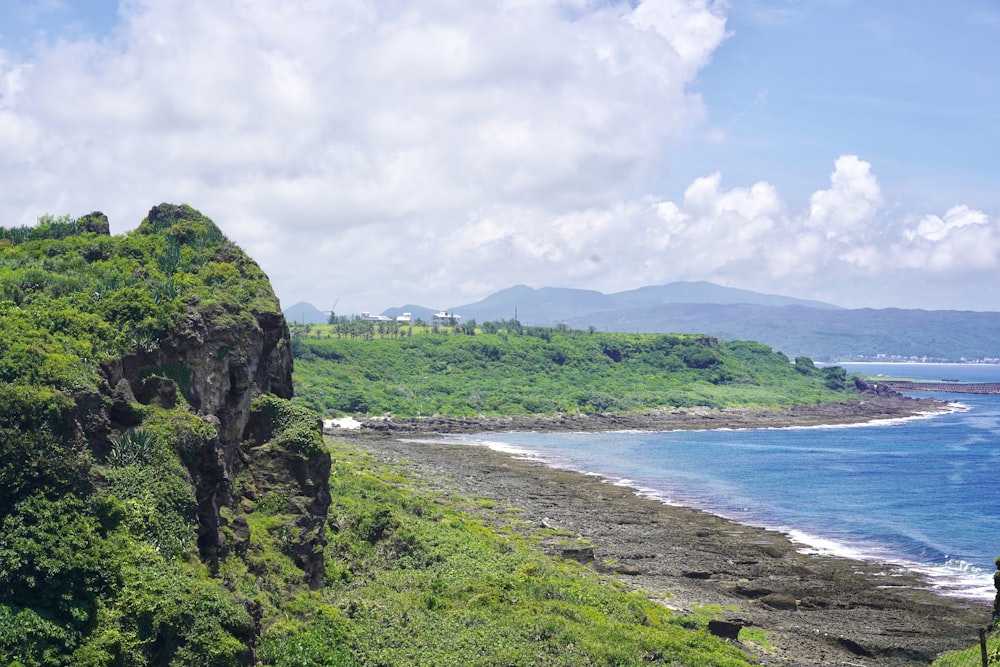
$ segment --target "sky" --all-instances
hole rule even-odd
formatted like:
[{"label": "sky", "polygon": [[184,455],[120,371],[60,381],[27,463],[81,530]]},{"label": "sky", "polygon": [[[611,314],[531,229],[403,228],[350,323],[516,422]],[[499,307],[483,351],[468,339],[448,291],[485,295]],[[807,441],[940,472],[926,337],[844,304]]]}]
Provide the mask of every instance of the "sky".
[{"label": "sky", "polygon": [[968,0],[957,3],[885,0],[418,0],[86,0],[0,0],[0,226],[34,225],[39,216],[105,212],[115,234],[134,229],[156,203],[187,203],[209,217],[265,269],[284,308],[303,300],[342,314],[413,304],[439,309],[469,303],[516,284],[592,289],[607,293],[682,280],[706,280],[744,289],[826,301],[846,307],[1000,310],[1000,1]]}]

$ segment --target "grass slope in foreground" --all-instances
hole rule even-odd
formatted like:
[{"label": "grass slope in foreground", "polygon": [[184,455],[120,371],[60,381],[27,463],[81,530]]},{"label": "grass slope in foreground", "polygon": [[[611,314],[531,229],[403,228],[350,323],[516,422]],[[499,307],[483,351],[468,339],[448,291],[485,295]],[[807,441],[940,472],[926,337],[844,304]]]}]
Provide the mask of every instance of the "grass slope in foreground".
[{"label": "grass slope in foreground", "polygon": [[804,356],[792,362],[784,355],[758,343],[742,341],[726,342],[700,335],[620,334],[511,326],[497,333],[459,333],[415,327],[389,336],[344,336],[336,326],[293,326],[293,352],[295,356],[295,400],[323,414],[358,413],[398,415],[491,416],[567,413],[595,413],[653,409],[662,407],[725,406],[779,407],[844,400],[856,397],[844,370],[838,367],[818,369]]},{"label": "grass slope in foreground", "polygon": [[706,632],[707,616],[685,617],[597,575],[572,561],[565,562],[546,556],[515,508],[508,509],[506,526],[489,526],[474,517],[477,500],[430,491],[350,445],[331,444],[334,466],[331,478],[330,542],[327,548],[327,582],[320,592],[304,593],[285,608],[283,620],[270,627],[258,651],[263,664],[284,666],[315,665],[488,665],[505,666],[714,665],[722,667],[755,664],[745,654]]}]

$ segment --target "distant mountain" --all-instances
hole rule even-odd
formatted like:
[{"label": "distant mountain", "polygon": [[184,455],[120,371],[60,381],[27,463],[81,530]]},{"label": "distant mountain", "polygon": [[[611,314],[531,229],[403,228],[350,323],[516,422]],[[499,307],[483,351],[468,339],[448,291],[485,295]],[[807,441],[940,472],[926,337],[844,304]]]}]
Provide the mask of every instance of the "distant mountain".
[{"label": "distant mountain", "polygon": [[709,282],[676,282],[659,286],[652,286],[611,294],[588,290],[546,287],[537,289],[520,285],[500,291],[478,302],[449,308],[467,320],[473,318],[479,321],[516,318],[526,325],[551,326],[595,313],[609,312],[624,309],[648,309],[675,303],[728,304],[751,304],[771,306],[786,306],[793,305],[820,309],[835,310],[840,308],[831,304],[720,286]]},{"label": "distant mountain", "polygon": [[311,324],[322,324],[328,321],[329,314],[321,311],[315,307],[312,303],[306,302],[300,302],[288,308],[283,309],[283,313],[287,321],[292,323]]},{"label": "distant mountain", "polygon": [[644,287],[611,295],[615,301],[617,308],[628,307],[644,307],[655,304],[678,303],[723,304],[751,304],[773,306],[802,306],[823,309],[839,309],[840,307],[829,303],[770,294],[722,286],[705,281],[686,282],[679,281],[664,285]]},{"label": "distant mountain", "polygon": [[460,314],[465,322],[472,318],[478,321],[516,319],[525,324],[532,325],[550,326],[585,313],[614,309],[618,305],[613,297],[596,291],[565,288],[555,288],[547,287],[536,289],[523,285],[517,285],[494,294],[478,302],[454,307],[448,310]]}]

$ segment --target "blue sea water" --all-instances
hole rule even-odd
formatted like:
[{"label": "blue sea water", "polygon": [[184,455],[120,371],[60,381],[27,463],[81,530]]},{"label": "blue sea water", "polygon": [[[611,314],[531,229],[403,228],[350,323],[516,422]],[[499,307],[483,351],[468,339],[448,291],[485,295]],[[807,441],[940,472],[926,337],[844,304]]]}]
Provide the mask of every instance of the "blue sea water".
[{"label": "blue sea water", "polygon": [[[538,458],[549,465],[596,474],[664,502],[702,509],[740,522],[783,530],[807,551],[892,562],[923,572],[944,593],[989,600],[996,594],[991,581],[1000,542],[1000,396],[961,394],[934,394],[955,404],[953,411],[924,418],[852,426],[698,431],[586,433],[509,433],[455,438],[455,442],[490,446]],[[844,364],[851,371],[927,380],[1000,381],[1000,365],[893,364],[884,369],[871,364]]]}]

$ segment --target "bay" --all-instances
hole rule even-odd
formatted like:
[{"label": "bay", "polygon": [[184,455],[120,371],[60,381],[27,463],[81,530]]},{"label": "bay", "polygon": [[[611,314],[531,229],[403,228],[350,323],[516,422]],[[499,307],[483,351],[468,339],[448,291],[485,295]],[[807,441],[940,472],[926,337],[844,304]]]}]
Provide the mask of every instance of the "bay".
[{"label": "bay", "polygon": [[[548,465],[593,474],[664,502],[698,508],[744,523],[782,530],[806,550],[831,555],[885,561],[923,572],[943,593],[978,599],[993,598],[994,559],[1000,555],[1000,395],[934,394],[953,404],[953,411],[923,418],[862,425],[798,428],[692,431],[584,433],[510,433],[450,438],[456,443],[488,446],[537,458]],[[949,364],[888,364],[885,370],[870,364],[843,364],[852,372],[918,379],[1000,382],[1000,366]]]}]

